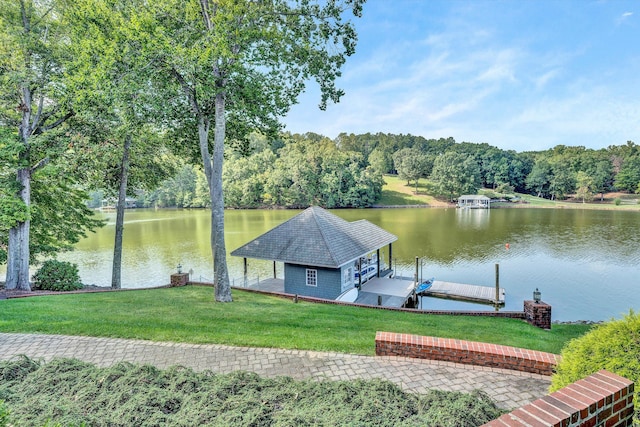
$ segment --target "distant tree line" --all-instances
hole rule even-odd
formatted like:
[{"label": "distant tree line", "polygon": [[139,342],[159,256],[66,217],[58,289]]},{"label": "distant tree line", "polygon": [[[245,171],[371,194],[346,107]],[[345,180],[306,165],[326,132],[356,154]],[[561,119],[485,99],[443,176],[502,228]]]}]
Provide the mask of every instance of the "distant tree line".
[{"label": "distant tree line", "polygon": [[[312,133],[302,134],[285,134],[274,140],[254,133],[245,143],[232,145],[227,149],[223,177],[225,205],[232,208],[282,207],[297,208],[318,205],[330,208],[371,206],[380,199],[384,174],[395,174],[417,189],[419,179],[427,178],[431,184],[429,188],[441,197],[452,200],[463,194],[475,193],[482,187],[505,193],[517,192],[553,199],[563,199],[570,195],[587,202],[612,191],[640,193],[640,147],[633,142],[598,150],[560,145],[545,151],[518,153],[512,150],[503,150],[484,143],[456,142],[453,138],[427,139],[418,136],[386,134],[341,134],[334,140]],[[207,207],[209,202],[205,177],[197,167],[186,165],[173,177],[163,182],[155,191],[139,193],[139,204],[147,206]]]},{"label": "distant tree line", "polygon": [[453,138],[430,139],[409,135],[378,134],[341,134],[336,139],[336,145],[342,149],[361,153],[372,167],[384,173],[395,173],[409,183],[421,178],[431,178],[439,195],[448,197],[462,194],[478,188],[506,189],[552,199],[562,199],[571,194],[586,200],[610,191],[640,193],[640,147],[630,140],[622,146],[611,146],[598,150],[588,149],[582,146],[572,147],[560,145],[545,151],[518,153],[512,150],[503,150],[484,143],[455,142]]}]

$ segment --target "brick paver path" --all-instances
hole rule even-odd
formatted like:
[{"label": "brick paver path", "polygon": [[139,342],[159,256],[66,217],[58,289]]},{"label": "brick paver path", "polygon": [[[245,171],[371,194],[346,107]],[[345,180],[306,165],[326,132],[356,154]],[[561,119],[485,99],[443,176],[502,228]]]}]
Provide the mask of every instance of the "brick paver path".
[{"label": "brick paver path", "polygon": [[452,363],[395,357],[378,357],[314,351],[235,347],[219,345],[205,345],[106,338],[49,335],[0,333],[0,360],[9,360],[20,354],[47,361],[56,357],[75,358],[102,366],[109,366],[120,361],[154,365],[162,369],[176,364],[186,366],[198,371],[207,369],[215,372],[226,373],[238,370],[251,371],[265,377],[284,375],[299,379],[304,378],[338,380],[381,378],[392,381],[408,392],[423,393],[430,389],[467,392],[477,389],[485,391],[501,408],[510,409],[522,406],[547,394],[551,378],[538,375],[491,368],[477,367]]}]

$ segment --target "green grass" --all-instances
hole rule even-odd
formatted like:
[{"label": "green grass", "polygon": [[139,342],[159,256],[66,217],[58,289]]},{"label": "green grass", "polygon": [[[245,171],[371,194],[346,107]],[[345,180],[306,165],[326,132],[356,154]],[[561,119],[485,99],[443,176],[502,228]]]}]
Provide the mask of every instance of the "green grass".
[{"label": "green grass", "polygon": [[164,341],[225,344],[229,345],[331,351],[368,355],[374,355],[376,330],[480,341],[558,353],[568,340],[583,335],[590,327],[583,325],[554,325],[551,331],[544,331],[519,320],[481,317],[427,315],[345,306],[300,302],[296,304],[287,299],[233,290],[234,303],[215,303],[213,297],[213,291],[210,287],[186,286],[187,287],[131,291],[71,294],[0,300],[0,332],[36,333],[125,338]]},{"label": "green grass", "polygon": [[429,185],[428,180],[424,179],[419,180],[418,187],[418,193],[416,194],[414,185],[407,185],[406,181],[402,180],[394,175],[384,175],[385,184],[383,187],[382,196],[377,205],[384,206],[397,206],[418,205],[441,206],[447,206],[446,201],[439,200],[429,194],[432,190]]}]

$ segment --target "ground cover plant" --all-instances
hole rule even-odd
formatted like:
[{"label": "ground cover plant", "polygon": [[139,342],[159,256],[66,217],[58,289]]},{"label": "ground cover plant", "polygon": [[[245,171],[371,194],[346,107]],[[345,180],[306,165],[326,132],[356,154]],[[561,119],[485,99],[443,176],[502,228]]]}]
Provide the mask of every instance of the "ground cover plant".
[{"label": "ground cover plant", "polygon": [[182,366],[161,370],[151,366],[120,363],[108,368],[100,368],[88,363],[70,359],[57,359],[45,364],[24,357],[0,363],[0,400],[6,401],[7,425],[41,426],[50,423],[68,426],[241,426],[336,426],[340,425],[397,426],[435,425],[440,426],[477,426],[499,417],[502,413],[481,390],[470,394],[453,392],[431,391],[423,395],[407,394],[394,384],[383,380],[329,381],[297,381],[287,377],[269,379],[250,373],[215,374],[209,371],[197,372]]},{"label": "ground cover plant", "polygon": [[591,327],[587,325],[553,325],[549,332],[529,325],[522,320],[486,317],[430,315],[337,305],[311,303],[302,301],[295,303],[288,299],[233,289],[233,303],[219,304],[214,302],[212,288],[203,286],[187,286],[173,288],[56,295],[0,300],[0,332],[38,333],[138,339],[179,342],[224,344],[228,345],[342,352],[356,354],[373,355],[375,351],[375,335],[377,331],[383,331],[461,339],[507,345],[555,353],[559,353],[566,342],[585,333]]}]

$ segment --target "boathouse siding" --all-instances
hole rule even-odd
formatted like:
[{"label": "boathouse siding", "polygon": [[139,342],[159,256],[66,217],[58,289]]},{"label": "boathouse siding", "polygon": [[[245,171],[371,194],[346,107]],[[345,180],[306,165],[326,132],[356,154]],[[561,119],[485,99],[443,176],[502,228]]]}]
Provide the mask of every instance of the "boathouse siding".
[{"label": "boathouse siding", "polygon": [[[285,284],[285,292],[287,293],[327,299],[335,299],[342,293],[341,288],[341,279],[342,275],[340,269],[331,269],[313,266],[305,266],[290,264],[284,264]],[[307,270],[315,270],[317,273],[317,281],[316,286],[311,286],[307,284]]]}]

